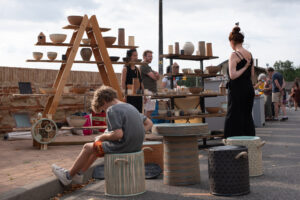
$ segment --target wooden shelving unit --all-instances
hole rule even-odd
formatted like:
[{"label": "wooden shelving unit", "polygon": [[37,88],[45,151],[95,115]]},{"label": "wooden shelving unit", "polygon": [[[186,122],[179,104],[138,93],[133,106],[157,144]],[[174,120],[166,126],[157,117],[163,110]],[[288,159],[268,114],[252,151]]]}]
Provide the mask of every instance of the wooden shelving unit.
[{"label": "wooden shelving unit", "polygon": [[[201,108],[202,114],[198,115],[180,116],[177,117],[173,116],[172,117],[160,116],[152,117],[155,119],[162,119],[174,121],[174,120],[183,119],[190,120],[188,119],[198,118],[202,118],[203,122],[205,122],[205,118],[212,117],[223,117],[227,114],[223,113],[209,114],[205,113],[205,105],[204,98],[209,97],[213,97],[220,96],[220,94],[211,95],[207,94],[200,94],[194,96],[199,96],[200,101],[199,102]],[[204,69],[203,61],[205,60],[209,60],[219,58],[216,56],[208,56],[188,55],[168,54],[164,54],[160,56],[162,57],[170,60],[170,66],[174,65],[173,64],[173,60],[183,60],[196,61],[200,62],[200,68],[204,73]],[[206,74],[202,73],[204,74],[179,74],[173,75],[169,74],[171,78],[178,76],[194,76],[201,77],[201,85],[204,89],[204,79],[218,76],[220,75],[215,74]],[[164,96],[171,99],[171,104],[173,110],[174,108],[174,99],[179,97],[176,95],[169,96],[167,95],[162,95]],[[201,138],[203,139],[203,143],[206,144],[206,138]],[[173,81],[171,81],[171,88],[173,88]],[[189,96],[193,96],[191,95],[183,95],[183,97]],[[209,135],[208,138],[210,137]]]},{"label": "wooden shelving unit", "polygon": [[[109,56],[107,48],[113,48],[126,49],[137,48],[137,46],[120,46],[118,45],[106,46],[102,33],[110,30],[110,28],[103,28],[99,26],[96,16],[94,15],[89,18],[87,15],[84,15],[80,26],[68,25],[62,28],[67,29],[73,30],[73,33],[69,42],[67,43],[55,44],[47,42],[48,43],[37,43],[34,45],[41,46],[45,46],[68,47],[65,54],[66,56],[66,60],[36,60],[28,59],[27,62],[55,63],[61,63],[60,68],[52,87],[56,90],[55,94],[49,95],[47,103],[43,112],[43,117],[46,121],[48,117],[50,120],[56,112],[60,100],[63,95],[67,95],[63,93],[63,91],[65,86],[72,67],[74,63],[87,64],[95,64],[98,68],[103,84],[110,86],[116,90],[118,95],[118,99],[123,99],[123,94],[119,85],[118,80],[113,68],[112,64],[124,64],[127,62],[112,62]],[[74,60],[77,54],[80,47],[90,47],[92,51],[95,61],[84,61]],[[87,36],[91,41],[89,45],[80,44],[85,32]],[[39,146],[40,144],[34,141],[34,146]],[[143,63],[134,63],[139,65]]]}]

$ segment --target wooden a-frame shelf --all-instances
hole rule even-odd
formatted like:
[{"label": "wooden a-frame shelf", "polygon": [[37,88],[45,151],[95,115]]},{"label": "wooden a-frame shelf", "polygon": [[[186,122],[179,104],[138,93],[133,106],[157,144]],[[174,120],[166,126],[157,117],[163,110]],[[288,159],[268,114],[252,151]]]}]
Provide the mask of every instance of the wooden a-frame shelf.
[{"label": "wooden a-frame shelf", "polygon": [[[56,44],[48,42],[46,43],[37,43],[34,45],[39,46],[51,46],[66,47],[72,47],[73,45],[74,44],[66,43],[60,43]],[[138,46],[125,46],[115,45],[111,45],[113,46],[108,46],[105,48],[114,48],[125,49],[129,49],[138,48]],[[99,47],[96,45],[90,45],[80,44],[79,47]]]},{"label": "wooden a-frame shelf", "polygon": [[[116,75],[113,68],[112,64],[125,64],[125,62],[111,62],[106,45],[101,32],[109,31],[109,28],[100,28],[96,16],[94,15],[89,18],[87,15],[84,15],[81,23],[79,26],[69,25],[62,28],[67,29],[73,29],[73,33],[69,43],[55,44],[51,43],[47,43],[43,44],[38,43],[35,45],[46,46],[66,46],[68,47],[65,54],[67,59],[66,61],[58,60],[50,61],[52,60],[27,60],[27,62],[33,62],[56,63],[61,63],[61,66],[54,83],[52,87],[56,92],[54,95],[49,97],[45,109],[43,113],[43,117],[54,115],[58,106],[60,99],[63,94],[63,90],[67,81],[69,75],[73,64],[75,63],[79,63],[96,64],[98,68],[103,84],[110,86],[116,90],[118,95],[118,99],[123,99],[123,94],[121,89]],[[75,58],[78,52],[79,47],[91,47],[95,61],[75,61]],[[86,45],[80,44],[84,34],[85,32],[87,36],[91,40],[90,45]],[[121,48],[126,49],[135,48],[137,47],[123,46],[114,45],[108,48]]]}]

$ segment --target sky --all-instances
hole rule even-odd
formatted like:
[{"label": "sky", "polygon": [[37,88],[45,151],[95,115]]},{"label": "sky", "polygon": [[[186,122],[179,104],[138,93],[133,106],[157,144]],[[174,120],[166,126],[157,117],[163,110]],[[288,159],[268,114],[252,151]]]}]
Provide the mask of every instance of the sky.
[{"label": "sky", "polygon": [[[198,41],[212,42],[213,48],[213,54],[220,58],[203,62],[205,66],[216,65],[228,59],[232,51],[228,40],[228,36],[235,23],[239,22],[241,30],[245,36],[244,46],[252,53],[253,57],[258,59],[258,63],[260,67],[272,66],[277,60],[291,60],[297,68],[300,64],[300,13],[300,0],[218,0],[214,1],[206,0],[163,0],[163,37],[164,53],[168,53],[168,45],[172,45],[179,41],[181,49],[186,41],[192,42],[197,50]],[[153,61],[151,65],[154,70],[158,70],[158,0],[47,0],[0,0],[0,66],[37,68],[46,69],[60,69],[60,63],[27,63],[26,59],[32,59],[32,52],[37,51],[43,52],[45,58],[48,51],[58,52],[58,59],[66,52],[66,47],[35,46],[38,34],[43,31],[48,42],[50,33],[64,33],[68,35],[66,42],[70,40],[73,31],[61,29],[68,24],[67,15],[96,15],[99,25],[103,27],[111,28],[111,31],[103,33],[104,36],[118,36],[118,28],[125,28],[125,42],[128,43],[128,36],[135,36],[135,44],[139,46],[138,51],[140,59],[144,50],[149,49],[153,51]],[[97,71],[96,65],[80,64],[74,64],[71,70]],[[181,68],[199,68],[199,62],[191,61],[178,61]],[[124,57],[126,53],[126,49],[109,49],[109,55]],[[114,65],[115,72],[120,72],[123,65]],[[164,60],[164,71],[168,64],[169,60]],[[81,60],[79,53],[76,59]]]}]

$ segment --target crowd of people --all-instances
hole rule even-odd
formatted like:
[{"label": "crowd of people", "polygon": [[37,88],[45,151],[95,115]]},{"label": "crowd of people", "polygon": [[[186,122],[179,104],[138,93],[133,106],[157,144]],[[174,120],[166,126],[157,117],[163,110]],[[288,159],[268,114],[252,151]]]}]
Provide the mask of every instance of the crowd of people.
[{"label": "crowd of people", "polygon": [[[228,91],[227,102],[228,107],[224,125],[224,137],[241,136],[255,136],[255,130],[252,111],[256,89],[262,95],[264,95],[265,105],[265,114],[266,120],[271,120],[278,121],[279,110],[282,110],[282,115],[281,121],[287,120],[286,109],[287,102],[292,101],[296,111],[300,103],[300,90],[298,81],[294,82],[290,95],[286,95],[286,83],[282,74],[276,71],[271,67],[266,70],[267,74],[260,74],[258,77],[258,83],[253,86],[252,82],[254,75],[254,67],[252,54],[243,47],[244,38],[244,34],[240,32],[240,28],[237,24],[229,34],[229,41],[231,46],[234,51],[231,55],[229,59],[228,75],[229,79],[227,86]],[[150,98],[134,95],[125,95],[126,97],[125,102],[118,100],[116,91],[112,88],[107,86],[101,86],[94,94],[92,102],[92,108],[94,112],[105,112],[107,117],[107,128],[106,133],[95,138],[95,142],[85,144],[73,165],[69,170],[60,167],[56,165],[52,165],[52,171],[65,186],[74,181],[80,182],[82,175],[98,157],[102,157],[108,153],[127,153],[140,151],[144,140],[145,133],[151,129],[153,123],[149,118],[151,114],[157,106],[156,102]],[[140,68],[135,65],[138,60],[138,54],[135,48],[127,51],[126,59],[127,63],[124,65],[121,77],[121,84],[123,91],[127,94],[130,89],[141,94],[148,89],[149,95],[157,93],[157,82],[160,78],[159,73],[153,70],[151,66],[153,52],[147,49],[143,54],[143,63]],[[177,87],[177,79],[173,75],[179,73],[179,65],[175,63],[167,68],[168,76],[163,77],[162,82],[162,88],[172,89]]]},{"label": "crowd of people", "polygon": [[[286,106],[291,107],[293,104],[296,111],[299,106],[300,100],[300,91],[299,84],[297,79],[295,80],[291,89],[291,93],[289,95],[286,89],[286,83],[281,73],[276,71],[271,66],[266,70],[267,74],[262,73],[258,77],[258,82],[254,87],[259,93],[264,95],[265,109],[265,117],[266,121],[279,121],[277,120],[283,121],[288,120],[286,113]],[[282,113],[282,117],[280,120],[278,117],[280,110]]]}]

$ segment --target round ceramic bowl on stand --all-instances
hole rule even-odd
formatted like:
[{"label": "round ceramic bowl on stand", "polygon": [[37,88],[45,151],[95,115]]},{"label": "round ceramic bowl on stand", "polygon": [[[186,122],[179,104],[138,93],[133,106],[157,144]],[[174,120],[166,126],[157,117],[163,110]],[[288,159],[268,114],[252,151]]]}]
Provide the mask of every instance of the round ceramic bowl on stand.
[{"label": "round ceramic bowl on stand", "polygon": [[84,16],[68,16],[67,18],[69,22],[71,25],[75,25],[79,26],[81,24],[83,17]]},{"label": "round ceramic bowl on stand", "polygon": [[49,35],[51,40],[54,44],[58,44],[63,43],[66,39],[67,35],[65,34],[51,34]]},{"label": "round ceramic bowl on stand", "polygon": [[103,37],[103,38],[105,42],[106,46],[112,46],[116,40],[116,37],[106,36],[107,37]]}]

